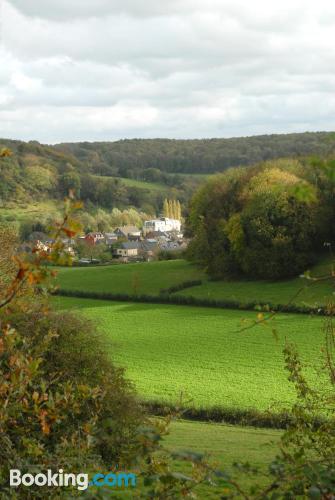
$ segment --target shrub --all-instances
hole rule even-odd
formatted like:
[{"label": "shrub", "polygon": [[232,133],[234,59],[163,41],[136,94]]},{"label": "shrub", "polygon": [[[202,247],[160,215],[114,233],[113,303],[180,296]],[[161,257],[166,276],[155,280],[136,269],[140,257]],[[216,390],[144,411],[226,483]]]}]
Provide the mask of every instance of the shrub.
[{"label": "shrub", "polygon": [[[23,310],[12,306],[10,311],[1,311],[0,320],[10,321],[11,328],[5,329],[0,338],[0,369],[2,376],[0,387],[0,490],[6,491],[10,467],[25,470],[36,467],[57,469],[64,466],[78,472],[87,469],[109,467],[115,463],[125,467],[136,459],[138,448],[138,428],[143,423],[144,417],[131,385],[124,377],[122,369],[115,367],[107,356],[103,338],[98,335],[93,324],[68,313],[46,312],[44,304]],[[45,498],[45,489],[31,488],[16,498]]]}]

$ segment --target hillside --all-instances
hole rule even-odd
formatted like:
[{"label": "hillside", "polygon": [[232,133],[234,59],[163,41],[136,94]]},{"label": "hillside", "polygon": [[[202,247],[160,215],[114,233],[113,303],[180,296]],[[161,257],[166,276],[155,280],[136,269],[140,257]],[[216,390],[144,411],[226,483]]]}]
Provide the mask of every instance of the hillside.
[{"label": "hillside", "polygon": [[151,213],[160,212],[164,197],[179,199],[185,206],[195,190],[208,174],[221,171],[232,166],[253,164],[262,161],[282,157],[311,156],[316,155],[325,156],[334,151],[333,133],[320,132],[312,133],[261,136],[226,139],[195,140],[139,139],[112,142],[72,143],[53,145],[44,145],[35,141],[25,142],[16,140],[0,139],[0,148],[8,147],[13,153],[11,157],[3,158],[0,163],[0,209],[11,208],[29,203],[63,199],[72,188],[88,207],[123,208],[131,206]]},{"label": "hillside", "polygon": [[55,146],[58,151],[75,156],[79,160],[93,166],[95,170],[109,171],[125,177],[131,177],[140,171],[145,176],[155,175],[155,172],[142,172],[151,169],[159,170],[164,173],[195,174],[220,172],[229,167],[240,165],[250,165],[261,161],[284,157],[290,157],[314,155],[327,155],[330,151],[334,151],[334,140],[333,133],[323,132],[313,132],[303,133],[268,135],[225,139],[183,140],[155,139],[142,139],[124,140],[113,142],[98,142],[66,143]]},{"label": "hillside", "polygon": [[197,185],[200,181],[190,179],[190,186],[184,185],[180,182],[177,188],[172,186],[153,181],[149,182],[106,175],[95,168],[94,164],[87,163],[68,152],[63,152],[54,147],[42,145],[36,142],[27,143],[20,141],[0,140],[0,149],[5,148],[11,149],[12,155],[0,160],[0,215],[6,216],[11,214],[16,218],[16,209],[20,207],[27,212],[31,212],[31,206],[43,202],[62,200],[72,188],[84,202],[86,207],[102,207],[106,209],[132,207],[145,210],[150,213],[155,213],[161,209],[164,197],[179,198],[183,203],[187,201],[192,192],[191,185]]}]

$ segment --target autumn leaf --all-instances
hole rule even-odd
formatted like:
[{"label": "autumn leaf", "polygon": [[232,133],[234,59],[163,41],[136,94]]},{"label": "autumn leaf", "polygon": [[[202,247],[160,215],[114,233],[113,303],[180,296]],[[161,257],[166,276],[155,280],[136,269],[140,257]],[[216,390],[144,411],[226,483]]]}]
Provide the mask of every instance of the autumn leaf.
[{"label": "autumn leaf", "polygon": [[43,434],[49,435],[51,430],[49,425],[46,419],[48,412],[45,410],[41,410],[39,416],[41,427]]}]

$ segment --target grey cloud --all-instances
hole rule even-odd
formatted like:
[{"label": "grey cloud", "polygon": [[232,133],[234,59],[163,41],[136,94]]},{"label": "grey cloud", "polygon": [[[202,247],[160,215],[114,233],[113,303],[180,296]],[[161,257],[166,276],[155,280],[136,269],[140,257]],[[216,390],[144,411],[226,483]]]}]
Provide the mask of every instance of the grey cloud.
[{"label": "grey cloud", "polygon": [[0,74],[0,135],[51,142],[71,140],[97,140],[127,137],[211,137],[305,130],[332,129],[335,109],[333,68],[335,63],[335,50],[333,46],[333,21],[335,17],[335,6],[322,0],[316,5],[310,0],[284,0],[279,4],[272,5],[262,0],[247,3],[243,0],[176,0],[161,2],[155,0],[118,2],[106,0],[86,1],[63,0],[49,1],[4,0],[4,14]]},{"label": "grey cloud", "polygon": [[128,15],[138,17],[151,17],[159,15],[166,15],[186,9],[185,1],[181,0],[167,0],[163,1],[155,0],[147,0],[143,1],[135,0],[59,0],[55,1],[51,0],[10,0],[10,3],[16,8],[29,17],[36,17],[59,21],[82,18],[93,17],[103,17],[107,15]]}]

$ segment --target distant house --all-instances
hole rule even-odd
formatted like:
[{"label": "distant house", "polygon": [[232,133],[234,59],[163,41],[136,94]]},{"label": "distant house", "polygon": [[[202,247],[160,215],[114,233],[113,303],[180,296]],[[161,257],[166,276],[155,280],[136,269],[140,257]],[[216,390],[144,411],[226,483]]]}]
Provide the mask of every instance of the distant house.
[{"label": "distant house", "polygon": [[159,249],[158,245],[157,240],[153,239],[148,239],[139,242],[139,255],[145,260],[152,260],[155,256],[157,253]]},{"label": "distant house", "polygon": [[152,239],[158,242],[159,243],[170,241],[171,237],[171,236],[169,233],[161,231],[154,231],[150,232],[147,232],[146,235],[146,239]]},{"label": "distant house", "polygon": [[139,246],[138,242],[132,242],[128,241],[128,242],[121,243],[118,247],[113,250],[113,255],[118,258],[122,258],[125,260],[131,259],[132,258],[136,258],[138,255]]},{"label": "distant house", "polygon": [[85,242],[92,245],[95,245],[104,241],[105,238],[104,237],[103,233],[97,232],[90,232],[92,233],[88,233],[84,238]]},{"label": "distant house", "polygon": [[184,250],[188,247],[187,246],[186,242],[170,241],[168,242],[167,242],[160,244],[160,249],[167,252],[176,252]]},{"label": "distant house", "polygon": [[118,238],[117,234],[113,232],[114,233],[104,233],[105,243],[107,246],[111,246],[112,245],[118,240]]},{"label": "distant house", "polygon": [[127,226],[122,226],[117,228],[114,232],[120,240],[122,238],[129,239],[139,239],[141,235],[141,231],[135,226],[129,225],[125,225]]},{"label": "distant house", "polygon": [[181,224],[180,220],[163,217],[162,218],[145,221],[143,227],[143,232],[145,235],[149,233],[160,231],[161,232],[169,232],[173,231],[180,232]]}]

